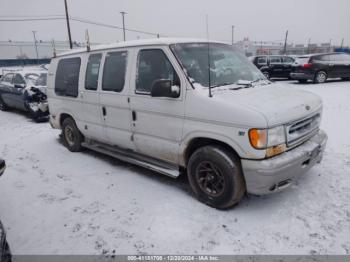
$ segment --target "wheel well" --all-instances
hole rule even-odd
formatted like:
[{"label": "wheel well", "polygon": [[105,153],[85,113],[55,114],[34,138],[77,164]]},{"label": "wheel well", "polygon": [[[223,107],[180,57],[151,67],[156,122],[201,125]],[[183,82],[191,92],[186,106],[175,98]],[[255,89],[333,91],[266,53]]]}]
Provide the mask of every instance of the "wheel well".
[{"label": "wheel well", "polygon": [[199,148],[209,145],[219,145],[236,155],[238,158],[239,160],[239,156],[235,150],[229,145],[221,141],[213,139],[207,138],[196,138],[192,140],[191,141],[187,147],[185,153],[185,164],[187,167],[187,164],[191,155]]},{"label": "wheel well", "polygon": [[71,115],[64,113],[60,115],[60,125],[62,128],[63,121],[68,118],[72,118],[73,120],[73,117]]}]

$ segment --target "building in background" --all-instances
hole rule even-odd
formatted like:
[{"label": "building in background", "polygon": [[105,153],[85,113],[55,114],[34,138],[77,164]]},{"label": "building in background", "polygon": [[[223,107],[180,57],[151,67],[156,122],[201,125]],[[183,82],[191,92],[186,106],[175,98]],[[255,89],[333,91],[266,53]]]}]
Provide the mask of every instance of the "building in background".
[{"label": "building in background", "polygon": [[[235,43],[235,46],[244,52],[247,56],[258,55],[280,55],[284,53],[284,43],[276,41],[277,42],[269,41],[252,41],[246,36],[244,39]],[[321,53],[332,52],[338,47],[331,46],[330,43],[322,43],[318,44],[314,43],[311,43],[307,45],[301,44],[287,44],[286,49],[286,55],[300,55],[316,53]]]}]

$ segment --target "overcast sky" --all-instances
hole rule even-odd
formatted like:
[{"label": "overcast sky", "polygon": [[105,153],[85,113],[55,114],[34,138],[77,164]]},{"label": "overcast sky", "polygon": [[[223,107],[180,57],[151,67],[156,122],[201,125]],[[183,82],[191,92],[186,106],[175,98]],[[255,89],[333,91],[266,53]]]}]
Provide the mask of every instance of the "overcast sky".
[{"label": "overcast sky", "polygon": [[[209,23],[210,39],[231,41],[231,25],[235,25],[235,40],[241,40],[244,36],[257,41],[270,41],[283,40],[287,28],[289,32],[289,43],[307,43],[309,37],[312,42],[328,42],[331,38],[333,44],[340,44],[342,38],[345,38],[345,44],[350,45],[350,0],[344,0],[209,0],[67,0],[69,8],[70,15],[99,22],[119,26],[123,25],[119,11],[126,11],[126,26],[129,28],[153,32],[168,36],[198,37],[202,38],[206,37],[205,14],[209,15]],[[58,21],[16,22],[0,22],[0,40],[32,40],[32,30],[36,30],[38,39],[47,40],[67,40],[67,33],[65,20]],[[26,15],[35,16],[64,15],[64,0],[0,0],[0,14],[1,18]],[[113,42],[122,40],[122,31],[71,21],[71,27],[73,40],[84,41],[85,30],[89,29],[91,42]],[[127,39],[133,39],[147,37],[146,35],[131,33],[127,33]]]}]

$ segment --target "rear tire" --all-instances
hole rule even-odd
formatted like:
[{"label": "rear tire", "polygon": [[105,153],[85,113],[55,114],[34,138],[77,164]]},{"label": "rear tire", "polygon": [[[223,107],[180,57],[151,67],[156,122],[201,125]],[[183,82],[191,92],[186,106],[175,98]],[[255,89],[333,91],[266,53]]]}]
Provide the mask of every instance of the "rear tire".
[{"label": "rear tire", "polygon": [[4,102],[0,96],[0,111],[7,111],[8,109],[8,107]]},{"label": "rear tire", "polygon": [[298,80],[300,84],[304,84],[307,83],[307,79],[300,79]]},{"label": "rear tire", "polygon": [[67,147],[69,151],[73,152],[77,152],[82,151],[82,145],[81,145],[84,139],[83,136],[76,125],[75,121],[71,118],[67,118],[63,121],[62,126],[62,135],[64,142],[65,146]]},{"label": "rear tire", "polygon": [[315,74],[314,83],[325,83],[328,77],[327,73],[324,71],[319,71]]},{"label": "rear tire", "polygon": [[262,72],[267,79],[270,79],[270,75],[269,72],[265,71],[263,72]]},{"label": "rear tire", "polygon": [[191,156],[188,163],[187,172],[191,188],[199,201],[218,209],[225,209],[233,206],[239,202],[245,193],[246,189],[240,162],[238,158],[231,152],[223,147],[214,145],[212,146],[207,146],[197,149]]}]

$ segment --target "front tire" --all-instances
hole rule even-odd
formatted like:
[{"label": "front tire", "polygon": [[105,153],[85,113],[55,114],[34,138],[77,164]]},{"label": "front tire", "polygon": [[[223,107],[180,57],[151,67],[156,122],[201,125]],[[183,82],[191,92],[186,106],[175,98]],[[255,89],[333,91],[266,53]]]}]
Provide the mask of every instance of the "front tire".
[{"label": "front tire", "polygon": [[64,142],[65,146],[67,147],[69,151],[73,152],[77,152],[82,151],[82,143],[84,139],[83,136],[76,125],[75,121],[71,118],[67,118],[63,121],[62,126],[62,135]]},{"label": "front tire", "polygon": [[269,72],[265,71],[263,72],[262,72],[267,79],[270,79],[270,75]]},{"label": "front tire", "polygon": [[206,146],[196,150],[191,156],[188,163],[187,172],[191,188],[198,199],[198,200],[215,208],[221,209],[225,209],[233,206],[239,202],[245,193],[246,189],[240,162],[238,158],[233,153],[221,146]]},{"label": "front tire", "polygon": [[324,71],[318,71],[315,75],[314,83],[325,83],[328,77],[327,73]]}]

